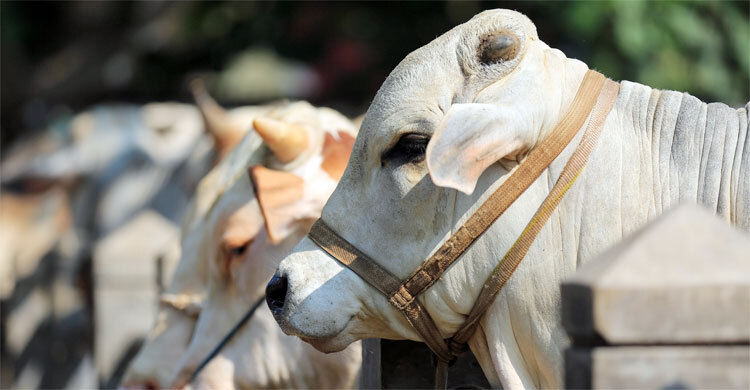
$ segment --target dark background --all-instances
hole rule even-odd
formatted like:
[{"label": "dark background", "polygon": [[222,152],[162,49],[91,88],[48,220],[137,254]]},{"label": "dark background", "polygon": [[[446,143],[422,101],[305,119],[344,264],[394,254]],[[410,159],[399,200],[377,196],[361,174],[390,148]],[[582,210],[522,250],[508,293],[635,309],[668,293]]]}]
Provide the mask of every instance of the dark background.
[{"label": "dark background", "polygon": [[[615,79],[629,79],[656,87],[687,91],[706,101],[721,101],[738,107],[749,100],[750,51],[749,2],[478,2],[371,2],[359,3],[337,2],[19,2],[1,1],[2,52],[0,65],[2,110],[0,129],[3,151],[12,141],[45,127],[52,120],[103,102],[191,101],[185,84],[194,75],[204,75],[218,101],[228,106],[251,104],[285,97],[307,99],[315,104],[332,106],[351,116],[364,112],[382,81],[405,55],[482,10],[499,7],[520,10],[533,20],[543,41]],[[303,74],[284,80],[286,70]]]}]

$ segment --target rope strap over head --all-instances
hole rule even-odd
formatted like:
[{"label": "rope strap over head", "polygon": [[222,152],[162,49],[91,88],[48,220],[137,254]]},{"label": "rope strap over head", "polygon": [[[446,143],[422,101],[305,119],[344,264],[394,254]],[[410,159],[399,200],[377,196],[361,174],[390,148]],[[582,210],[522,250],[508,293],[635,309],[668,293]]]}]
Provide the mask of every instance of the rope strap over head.
[{"label": "rope strap over head", "polygon": [[[390,303],[401,311],[442,363],[447,363],[467,350],[466,343],[474,332],[479,320],[499,292],[521,262],[534,240],[565,194],[581,173],[598,138],[619,91],[619,84],[607,79],[599,73],[590,69],[585,75],[570,108],[549,136],[518,165],[510,176],[442,246],[403,282],[337,234],[320,218],[313,226],[308,236],[326,252],[346,266],[387,297]],[[486,281],[476,301],[465,322],[450,340],[445,340],[427,311],[416,298],[437,281],[442,275],[507,209],[549,166],[571,141],[589,118],[588,123],[581,141],[549,194],[522,233]]]},{"label": "rope strap over head", "polygon": [[613,106],[619,90],[619,84],[610,80],[605,80],[600,96],[590,115],[588,124],[581,140],[573,154],[566,164],[552,189],[540,206],[531,220],[485,282],[475,303],[461,328],[454,335],[452,341],[464,345],[474,333],[479,320],[484,314],[504,285],[508,281],[527,253],[539,232],[549,219],[567,191],[571,188],[582,172],[595,145],[603,129],[604,123]]},{"label": "rope strap over head", "polygon": [[[308,235],[310,239],[330,255],[349,268],[369,284],[386,296],[390,296],[399,288],[401,283],[399,279],[341,237],[326,224],[322,219],[318,219],[313,225]],[[419,301],[413,299],[411,302],[399,308],[410,324],[422,337],[439,359],[447,362],[453,360],[454,354],[449,350],[433,320]]]}]

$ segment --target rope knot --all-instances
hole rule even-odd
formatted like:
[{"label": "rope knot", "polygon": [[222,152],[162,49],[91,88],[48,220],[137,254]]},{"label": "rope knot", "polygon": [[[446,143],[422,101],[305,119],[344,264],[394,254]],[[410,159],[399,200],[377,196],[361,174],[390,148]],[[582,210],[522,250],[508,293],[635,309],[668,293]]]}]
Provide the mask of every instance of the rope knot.
[{"label": "rope knot", "polygon": [[450,351],[454,356],[459,356],[463,354],[469,350],[468,345],[465,343],[459,343],[452,338],[447,340],[447,344]]}]

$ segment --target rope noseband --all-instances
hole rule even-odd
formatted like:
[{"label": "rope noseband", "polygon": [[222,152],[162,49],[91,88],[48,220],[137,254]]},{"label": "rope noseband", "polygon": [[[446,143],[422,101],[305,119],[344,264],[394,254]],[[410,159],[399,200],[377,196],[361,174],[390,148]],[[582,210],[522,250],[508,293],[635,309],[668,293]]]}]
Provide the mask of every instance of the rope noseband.
[{"label": "rope noseband", "polygon": [[[606,78],[596,71],[589,70],[585,75],[570,108],[549,136],[524,159],[511,174],[445,243],[403,282],[340,236],[320,218],[316,221],[309,234],[312,241],[387,297],[390,303],[405,315],[408,322],[416,330],[438,359],[435,380],[436,389],[447,386],[447,366],[469,348],[466,344],[475,331],[479,320],[524,258],[532,243],[567,191],[580,175],[598,138],[619,91],[619,84]],[[417,297],[436,282],[442,275],[507,209],[549,166],[573,139],[581,127],[588,122],[580,143],[565,166],[554,186],[524,230],[489,276],[464,323],[453,336],[446,340],[427,311]]]}]

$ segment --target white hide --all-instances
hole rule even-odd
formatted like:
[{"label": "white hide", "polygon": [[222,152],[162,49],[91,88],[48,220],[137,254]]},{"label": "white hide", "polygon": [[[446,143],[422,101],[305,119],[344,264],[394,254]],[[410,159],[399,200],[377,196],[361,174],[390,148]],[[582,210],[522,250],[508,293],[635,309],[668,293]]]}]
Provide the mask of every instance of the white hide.
[{"label": "white hide", "polygon": [[171,305],[161,305],[156,322],[144,345],[131,363],[121,383],[125,387],[145,386],[147,382],[157,387],[163,387],[170,383],[178,372],[178,363],[185,352],[193,334],[197,317],[201,310],[206,294],[208,279],[207,261],[212,255],[212,230],[207,218],[208,214],[219,197],[237,180],[246,175],[246,167],[264,161],[268,153],[262,146],[262,140],[254,133],[248,133],[232,152],[207,174],[200,182],[182,224],[182,247],[180,260],[162,298],[169,301]]},{"label": "white hide", "polygon": [[16,281],[29,277],[37,268],[40,262],[60,241],[69,230],[71,225],[71,213],[68,195],[61,188],[53,188],[39,194],[16,194],[9,192],[0,192],[0,298],[9,300],[14,290]]},{"label": "white hide", "polygon": [[[174,103],[152,103],[141,106],[129,105],[108,105],[96,106],[67,120],[52,124],[41,136],[20,144],[4,157],[1,170],[3,182],[28,179],[42,179],[65,182],[78,182],[73,199],[81,207],[76,207],[76,224],[84,224],[95,239],[111,231],[147,207],[153,209],[170,219],[178,223],[198,180],[211,168],[214,159],[211,139],[205,130],[204,122],[198,109],[193,105]],[[226,119],[243,134],[251,129],[252,120],[275,106],[241,106],[226,112]]]},{"label": "white hide", "polygon": [[[366,114],[346,172],[323,210],[322,218],[343,237],[402,280],[408,276],[462,224],[507,177],[510,170],[551,131],[571,105],[587,66],[538,40],[534,25],[523,15],[506,9],[481,13],[407,56],[385,81]],[[568,342],[559,320],[559,282],[585,262],[678,202],[697,202],[723,216],[729,223],[750,231],[750,140],[747,136],[749,106],[736,110],[719,103],[706,104],[685,93],[658,90],[623,80],[619,94],[585,170],[539,234],[524,260],[486,314],[470,344],[491,384],[508,388],[562,388],[562,353]],[[326,351],[340,350],[353,341],[369,337],[417,340],[421,339],[383,295],[305,238],[280,264],[276,275],[288,278],[288,291],[283,310],[274,314],[286,333],[297,335]],[[451,336],[464,320],[488,275],[524,228],[556,180],[580,138],[580,133],[553,163],[481,238],[420,298],[446,338]],[[503,30],[516,36],[521,45],[515,58],[492,64],[479,64],[476,50],[483,35]],[[416,133],[432,135],[425,161],[382,160],[403,134]],[[450,115],[480,103],[500,125],[479,118],[465,124]],[[435,185],[429,175],[439,183],[471,193]],[[487,159],[507,157],[489,164]]]},{"label": "white hide", "polygon": [[[304,202],[299,206],[312,213],[301,217],[315,219],[337,182],[329,177],[321,177],[319,156],[324,134],[342,131],[355,135],[357,130],[345,117],[331,109],[314,107],[304,102],[281,104],[267,113],[269,117],[307,126],[313,135],[309,151],[287,164],[282,164],[263,146],[260,137],[251,131],[200,183],[182,225],[182,256],[164,297],[179,306],[190,307],[197,319],[166,305],[161,308],[151,334],[125,375],[121,386],[135,388],[149,384],[159,388],[168,386],[193,369],[226,332],[262,294],[278,262],[305,233],[300,232],[276,246],[269,245],[262,227],[263,220],[248,177],[248,167],[259,164],[306,177]],[[358,345],[339,356],[324,357],[296,338],[283,335],[274,322],[265,303],[254,317],[206,368],[196,382],[198,386],[218,386],[222,388],[239,385],[258,387],[272,387],[276,386],[307,387],[326,382],[310,372],[324,372],[340,386],[346,385],[347,376],[355,375],[351,363],[358,367],[360,358]],[[234,273],[246,275],[239,279],[228,279],[216,269],[227,219],[246,218],[242,231],[257,236],[248,252],[248,257]],[[259,222],[261,227],[253,231],[252,225]]]},{"label": "white hide", "polygon": [[[207,296],[192,339],[180,362],[180,373],[171,386],[182,385],[201,362],[255,302],[263,297],[266,283],[271,277],[280,259],[293,248],[308,231],[310,218],[299,222],[296,230],[277,244],[272,243],[266,231],[257,201],[254,196],[250,181],[241,177],[232,188],[221,196],[209,219],[215,228],[214,237],[233,238],[237,233],[252,240],[241,259],[234,259],[228,269],[222,269],[226,261],[219,250],[209,258]],[[361,363],[361,347],[356,344],[339,353],[323,354],[297,338],[283,334],[274,321],[270,311],[264,301],[251,318],[201,373],[191,388],[209,389],[221,388],[352,388]],[[306,202],[300,202],[300,206],[305,206]]]}]

